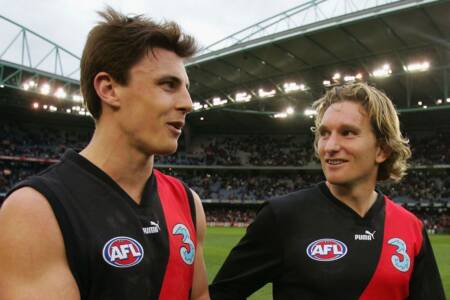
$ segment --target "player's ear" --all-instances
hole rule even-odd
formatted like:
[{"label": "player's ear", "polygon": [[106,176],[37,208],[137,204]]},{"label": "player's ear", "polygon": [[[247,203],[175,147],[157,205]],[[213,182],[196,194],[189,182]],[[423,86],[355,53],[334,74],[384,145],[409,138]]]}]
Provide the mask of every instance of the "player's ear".
[{"label": "player's ear", "polygon": [[383,163],[385,161],[389,158],[392,153],[392,148],[388,146],[385,142],[378,142],[376,157],[376,162],[379,164]]},{"label": "player's ear", "polygon": [[105,72],[100,72],[94,77],[93,84],[97,94],[104,104],[116,109],[120,108],[120,99],[117,93],[116,88],[118,84],[116,82],[111,76],[111,75]]}]

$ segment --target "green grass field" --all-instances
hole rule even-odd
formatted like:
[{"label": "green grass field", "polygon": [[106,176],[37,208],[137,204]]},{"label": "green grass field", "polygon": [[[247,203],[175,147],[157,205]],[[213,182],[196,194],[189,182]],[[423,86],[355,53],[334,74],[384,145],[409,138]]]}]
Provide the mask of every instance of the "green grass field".
[{"label": "green grass field", "polygon": [[[231,249],[239,240],[243,235],[245,230],[241,228],[216,228],[208,227],[205,246],[205,257],[209,280],[210,283],[217,272]],[[450,235],[434,235],[430,237],[431,241],[442,278],[447,297],[449,300],[450,290]],[[268,285],[254,294],[248,299],[257,300],[264,300],[272,299],[270,285]]]}]

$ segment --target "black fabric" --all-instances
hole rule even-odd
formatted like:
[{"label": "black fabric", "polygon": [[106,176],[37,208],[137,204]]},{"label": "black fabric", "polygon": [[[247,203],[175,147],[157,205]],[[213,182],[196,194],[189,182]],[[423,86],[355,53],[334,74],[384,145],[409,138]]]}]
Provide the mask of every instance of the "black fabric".
[{"label": "black fabric", "polygon": [[[324,182],[317,186],[268,201],[261,210],[243,238],[231,252],[210,287],[210,295],[213,300],[231,299],[236,300],[245,299],[262,286],[269,282],[273,282],[273,300],[309,299],[358,299],[373,278],[382,250],[385,215],[385,203],[384,196],[379,190],[377,199],[363,218],[332,195]],[[310,244],[321,239],[333,239],[343,242],[349,251],[342,258],[332,261],[317,261],[310,258],[306,250]],[[365,235],[363,241],[355,235]],[[369,239],[368,231],[374,238]]]},{"label": "black fabric", "polygon": [[430,242],[425,228],[423,228],[423,238],[424,238],[421,250],[415,261],[415,264],[410,283],[410,295],[407,300],[438,299],[446,299],[445,296],[437,265],[434,256]]},{"label": "black fabric", "polygon": [[[74,151],[68,150],[60,162],[17,186],[15,189],[25,186],[30,186],[44,195],[50,203],[62,232],[69,262],[69,266],[78,284],[82,300],[97,300],[132,299],[141,300],[158,299],[169,256],[169,242],[165,219],[157,191],[157,183],[154,175],[149,176],[140,204],[136,203],[111,177]],[[134,239],[140,243],[145,251],[141,263],[131,267],[120,268],[107,264],[102,255],[103,247],[111,238],[122,236]],[[154,229],[144,232],[144,228],[158,228]]]}]

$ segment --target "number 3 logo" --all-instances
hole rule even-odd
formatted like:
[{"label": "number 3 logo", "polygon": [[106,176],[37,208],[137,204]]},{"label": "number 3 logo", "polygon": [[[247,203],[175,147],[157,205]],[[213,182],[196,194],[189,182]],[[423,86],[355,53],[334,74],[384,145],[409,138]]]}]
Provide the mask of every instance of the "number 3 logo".
[{"label": "number 3 logo", "polygon": [[410,266],[410,258],[407,253],[407,250],[405,242],[401,239],[397,238],[391,238],[388,242],[388,244],[392,245],[396,247],[397,247],[396,251],[401,257],[397,255],[392,255],[391,260],[392,263],[395,268],[402,272],[406,272],[409,270]]},{"label": "number 3 logo", "polygon": [[173,235],[181,235],[183,243],[189,245],[189,249],[184,246],[183,245],[180,249],[180,253],[181,257],[186,264],[190,265],[194,262],[195,254],[195,247],[190,237],[189,231],[185,225],[183,224],[176,224],[173,229],[172,232]]}]

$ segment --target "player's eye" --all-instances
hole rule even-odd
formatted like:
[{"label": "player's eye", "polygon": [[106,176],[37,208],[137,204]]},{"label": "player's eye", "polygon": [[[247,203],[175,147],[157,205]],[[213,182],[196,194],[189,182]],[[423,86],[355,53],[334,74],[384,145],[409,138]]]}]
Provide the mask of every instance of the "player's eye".
[{"label": "player's eye", "polygon": [[176,83],[173,81],[164,81],[163,83],[162,81],[162,86],[167,89],[172,90],[172,89],[176,88]]},{"label": "player's eye", "polygon": [[327,137],[329,135],[329,131],[327,130],[326,130],[323,129],[319,130],[319,136],[322,137]]},{"label": "player's eye", "polygon": [[353,130],[350,130],[346,129],[342,131],[342,135],[345,136],[352,136],[356,134]]}]

